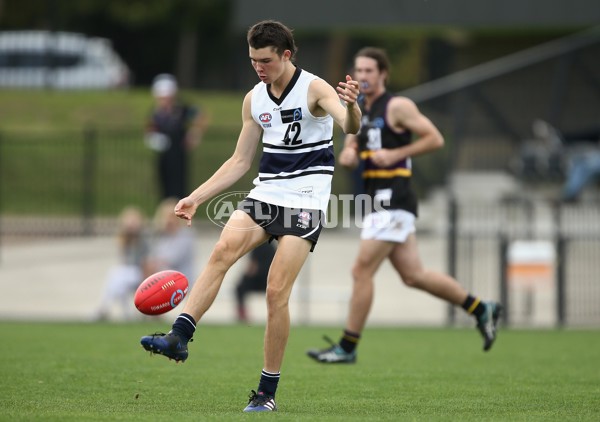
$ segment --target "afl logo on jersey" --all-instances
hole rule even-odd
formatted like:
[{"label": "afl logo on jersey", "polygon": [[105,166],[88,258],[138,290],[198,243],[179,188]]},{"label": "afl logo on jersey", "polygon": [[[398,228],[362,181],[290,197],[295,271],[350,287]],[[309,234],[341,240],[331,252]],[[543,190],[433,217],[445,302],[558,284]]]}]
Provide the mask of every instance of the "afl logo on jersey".
[{"label": "afl logo on jersey", "polygon": [[266,112],[261,114],[260,113],[259,119],[261,123],[262,127],[266,128],[270,128],[271,126],[270,120],[271,121],[272,120],[272,116],[270,113]]},{"label": "afl logo on jersey", "polygon": [[271,114],[267,112],[268,113],[262,113],[259,117],[260,122],[263,123],[268,123],[272,120],[272,116]]}]

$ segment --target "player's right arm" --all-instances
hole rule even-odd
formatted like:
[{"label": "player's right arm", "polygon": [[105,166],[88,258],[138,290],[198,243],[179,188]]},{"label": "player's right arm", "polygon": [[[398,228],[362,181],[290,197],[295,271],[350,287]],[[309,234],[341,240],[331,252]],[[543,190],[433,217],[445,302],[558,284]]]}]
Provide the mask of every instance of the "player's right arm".
[{"label": "player's right arm", "polygon": [[175,208],[175,214],[179,217],[188,221],[188,225],[191,225],[191,220],[196,211],[197,207],[201,204],[229,187],[241,178],[250,168],[262,133],[262,129],[253,119],[251,113],[251,106],[252,90],[244,98],[242,109],[242,120],[243,124],[238,139],[235,150],[231,157],[221,165],[221,166],[211,177],[192,192],[188,197],[181,199]]}]

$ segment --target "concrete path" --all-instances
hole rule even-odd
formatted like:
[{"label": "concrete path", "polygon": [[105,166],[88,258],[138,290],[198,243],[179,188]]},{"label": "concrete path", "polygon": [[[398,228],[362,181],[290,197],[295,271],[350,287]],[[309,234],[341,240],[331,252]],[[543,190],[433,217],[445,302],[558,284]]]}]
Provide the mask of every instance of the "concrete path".
[{"label": "concrete path", "polygon": [[[10,243],[6,242],[0,245],[0,319],[90,321],[99,303],[108,269],[117,261],[115,238],[110,235],[90,238],[66,238]],[[355,229],[325,229],[315,251],[309,258],[295,286],[290,305],[293,324],[307,324],[340,326],[344,324],[351,287],[350,269],[358,247],[359,232]],[[444,323],[447,309],[446,304],[421,292],[404,287],[389,264],[385,263],[377,277],[375,302],[369,321],[370,325],[440,325]],[[245,262],[244,258],[231,269],[213,306],[205,316],[204,321],[212,323],[229,323],[235,321],[235,306],[233,290]],[[208,225],[196,228],[198,243],[198,269],[202,268],[221,231],[218,227]],[[421,253],[429,268],[445,271],[445,264],[441,258],[446,255],[441,240],[420,239]],[[265,308],[262,294],[256,294],[249,299],[249,313],[253,323],[263,323],[265,318]],[[178,314],[179,308],[159,318],[171,321]],[[113,318],[119,321],[120,315],[115,308]]]}]

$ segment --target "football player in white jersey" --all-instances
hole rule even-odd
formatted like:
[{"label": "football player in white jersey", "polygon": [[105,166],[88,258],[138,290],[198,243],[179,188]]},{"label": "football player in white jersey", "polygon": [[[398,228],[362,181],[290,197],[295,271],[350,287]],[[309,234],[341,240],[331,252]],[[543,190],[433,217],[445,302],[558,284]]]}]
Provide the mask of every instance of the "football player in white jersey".
[{"label": "football player in white jersey", "polygon": [[233,212],[210,256],[209,261],[194,284],[182,312],[176,319],[169,333],[144,336],[140,341],[145,350],[179,361],[187,360],[188,353],[187,343],[192,339],[197,323],[212,304],[230,267],[240,258],[257,246],[274,238],[279,242],[270,268],[266,292],[267,316],[264,340],[264,362],[257,390],[252,392],[245,412],[276,410],[275,395],[290,328],[289,299],[293,285],[309,253],[316,244],[330,193],[334,160],[332,144],[334,121],[347,133],[358,133],[362,115],[356,103],[360,86],[349,75],[334,88],[322,79],[301,69],[294,64],[296,45],[291,30],[281,23],[269,20],[257,23],[250,28],[247,35],[250,61],[260,81],[244,98],[242,109],[243,124],[234,153],[211,177],[175,206],[175,214],[190,224],[198,206],[231,186],[249,170],[259,144],[263,141],[263,154],[254,187],[240,207]]}]

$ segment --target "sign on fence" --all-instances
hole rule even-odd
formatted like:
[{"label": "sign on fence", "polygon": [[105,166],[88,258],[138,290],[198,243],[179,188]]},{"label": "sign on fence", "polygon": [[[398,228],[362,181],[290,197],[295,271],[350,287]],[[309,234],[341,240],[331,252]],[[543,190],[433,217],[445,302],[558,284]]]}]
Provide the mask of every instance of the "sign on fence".
[{"label": "sign on fence", "polygon": [[520,322],[535,325],[553,325],[555,321],[555,291],[554,287],[556,254],[554,245],[551,241],[541,240],[516,240],[509,245],[507,258],[508,268],[509,294],[511,295],[512,311],[511,320],[516,323]]},{"label": "sign on fence", "polygon": [[509,282],[516,284],[534,285],[543,284],[552,284],[554,276],[555,250],[552,241],[538,240],[533,241],[525,240],[516,240],[511,243],[508,250],[508,270]]}]

